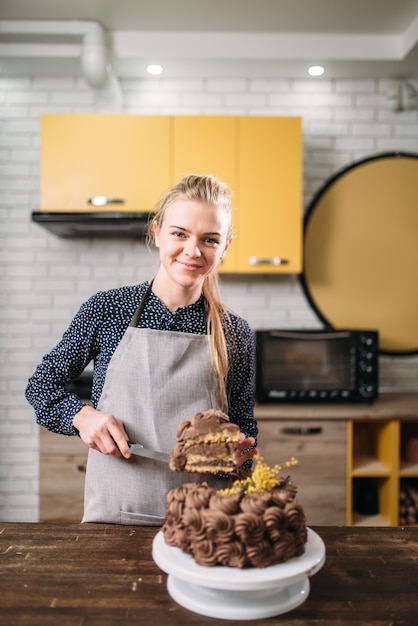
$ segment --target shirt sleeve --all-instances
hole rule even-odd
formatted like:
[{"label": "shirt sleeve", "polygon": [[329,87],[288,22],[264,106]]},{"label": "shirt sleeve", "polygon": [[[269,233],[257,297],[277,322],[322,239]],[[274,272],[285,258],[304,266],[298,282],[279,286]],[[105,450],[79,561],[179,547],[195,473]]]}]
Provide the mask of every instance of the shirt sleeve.
[{"label": "shirt sleeve", "polygon": [[102,316],[102,310],[100,294],[96,294],[83,304],[65,332],[61,340],[49,354],[45,355],[28,382],[25,397],[35,410],[37,423],[54,432],[69,435],[78,435],[77,431],[72,424],[73,417],[85,404],[77,395],[66,391],[65,386],[75,380],[83,371],[87,365],[94,357],[94,348],[96,340],[96,330]]},{"label": "shirt sleeve", "polygon": [[228,399],[228,411],[231,422],[236,423],[247,437],[253,437],[257,439],[258,430],[256,421],[254,417],[255,377],[255,344],[254,335],[248,323],[244,320],[240,318],[236,318],[235,331],[235,338],[229,348],[230,372],[228,379],[229,398]]}]

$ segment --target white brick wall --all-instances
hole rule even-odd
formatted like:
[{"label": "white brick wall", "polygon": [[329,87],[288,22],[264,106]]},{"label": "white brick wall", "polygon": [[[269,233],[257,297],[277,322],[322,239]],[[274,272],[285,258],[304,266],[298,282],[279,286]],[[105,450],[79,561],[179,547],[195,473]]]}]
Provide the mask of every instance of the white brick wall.
[{"label": "white brick wall", "polygon": [[[87,239],[82,241],[58,239],[30,222],[30,212],[38,206],[38,120],[41,112],[90,112],[104,109],[80,78],[27,77],[0,78],[0,369],[0,520],[34,521],[38,520],[38,427],[24,397],[26,381],[43,355],[56,343],[82,301],[97,290],[142,281],[152,276],[157,263],[156,254],[148,252],[143,244],[122,240]],[[177,80],[160,78],[122,81],[122,112],[144,114],[302,115],[303,119],[305,156],[304,173],[305,207],[328,177],[356,160],[384,151],[399,150],[418,152],[418,117],[416,111],[393,114],[385,105],[385,82],[370,80],[342,81],[309,81],[238,79],[225,80],[189,79]],[[318,327],[319,323],[306,301],[296,277],[243,278],[230,276],[222,278],[224,301],[256,327],[281,326]],[[382,390],[406,390],[415,389],[418,375],[418,357],[380,357]]]}]

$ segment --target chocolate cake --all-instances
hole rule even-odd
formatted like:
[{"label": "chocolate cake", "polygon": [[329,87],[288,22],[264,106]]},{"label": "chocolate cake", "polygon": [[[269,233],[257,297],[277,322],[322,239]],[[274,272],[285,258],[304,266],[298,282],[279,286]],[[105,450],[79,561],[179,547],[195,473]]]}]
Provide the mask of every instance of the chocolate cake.
[{"label": "chocolate cake", "polygon": [[[307,527],[303,509],[296,501],[297,488],[289,480],[280,477],[279,472],[283,467],[278,465],[271,469],[264,464],[262,458],[256,455],[257,465],[252,475],[244,480],[236,480],[229,488],[215,491],[206,483],[187,483],[171,490],[167,496],[166,518],[162,530],[165,541],[168,545],[177,547],[194,558],[200,566],[224,566],[242,568],[256,567],[261,568],[281,563],[304,553],[307,539]],[[297,461],[293,460],[284,466],[292,465]]]},{"label": "chocolate cake", "polygon": [[209,474],[229,474],[236,469],[236,456],[240,435],[240,430],[238,426],[230,422],[228,416],[220,410],[211,410],[196,413],[191,419],[181,422],[178,427],[176,445],[169,458],[169,466],[172,471],[179,471]]}]

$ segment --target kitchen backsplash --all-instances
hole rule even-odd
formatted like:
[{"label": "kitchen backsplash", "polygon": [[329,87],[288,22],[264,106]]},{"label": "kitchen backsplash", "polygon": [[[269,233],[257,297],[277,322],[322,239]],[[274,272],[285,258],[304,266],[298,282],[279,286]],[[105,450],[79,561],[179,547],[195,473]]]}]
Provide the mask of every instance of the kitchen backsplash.
[{"label": "kitchen backsplash", "polygon": [[[207,79],[179,80],[161,78],[121,80],[120,109],[109,99],[99,100],[81,79],[20,76],[15,78],[0,78],[0,264],[1,287],[0,456],[0,519],[4,521],[37,521],[39,509],[38,431],[32,411],[23,396],[27,380],[42,357],[58,340],[83,300],[98,290],[146,280],[152,276],[157,264],[157,255],[140,242],[118,239],[65,240],[57,238],[30,221],[30,212],[39,206],[39,115],[44,112],[88,112],[103,111],[155,115],[161,114],[236,115],[297,115],[303,118],[304,144],[304,203],[306,208],[314,194],[330,176],[353,162],[374,154],[389,151],[418,152],[418,116],[416,110],[396,113],[387,106],[384,80],[339,81],[315,80],[306,81],[235,79],[211,80]],[[296,276],[245,277],[223,276],[222,281],[223,299],[230,307],[249,321],[253,328],[282,327],[318,328],[320,324],[305,298]],[[380,392],[417,390],[418,356],[380,358]]]}]

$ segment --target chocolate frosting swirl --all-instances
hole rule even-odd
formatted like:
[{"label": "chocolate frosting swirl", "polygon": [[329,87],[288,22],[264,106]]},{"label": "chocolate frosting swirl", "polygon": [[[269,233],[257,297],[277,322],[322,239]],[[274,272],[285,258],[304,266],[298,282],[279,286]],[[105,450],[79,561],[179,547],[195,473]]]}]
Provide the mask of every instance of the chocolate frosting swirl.
[{"label": "chocolate frosting swirl", "polygon": [[220,511],[216,511],[211,509],[208,509],[202,512],[202,517],[207,537],[220,544],[230,541],[234,532],[234,522],[232,517]]},{"label": "chocolate frosting swirl", "polygon": [[211,490],[206,482],[199,484],[192,484],[195,486],[193,488],[188,490],[185,499],[185,506],[186,508],[190,507],[198,509],[203,509],[207,508],[211,495]]},{"label": "chocolate frosting swirl", "polygon": [[263,520],[265,525],[266,533],[271,542],[278,542],[287,524],[287,516],[284,509],[272,506],[265,511],[263,516]]},{"label": "chocolate frosting swirl", "polygon": [[186,483],[170,491],[167,497],[167,510],[166,517],[162,530],[166,543],[171,546],[175,545],[194,558],[197,563],[204,566],[219,565],[238,568],[255,567],[261,568],[284,562],[295,556],[299,556],[304,553],[307,536],[306,521],[302,507],[295,502],[296,486],[289,484],[283,485],[270,491],[257,494],[223,496],[215,493],[207,483]]},{"label": "chocolate frosting swirl", "polygon": [[247,562],[247,558],[245,550],[245,546],[239,541],[232,541],[227,543],[226,543],[219,546],[217,552],[218,564],[229,567],[245,568]]},{"label": "chocolate frosting swirl", "polygon": [[241,496],[235,495],[228,497],[223,496],[213,493],[209,501],[209,508],[217,511],[221,511],[230,515],[237,514],[240,510],[241,500]]},{"label": "chocolate frosting swirl", "polygon": [[189,546],[190,552],[198,563],[204,566],[213,566],[217,564],[218,558],[216,552],[216,543],[210,540],[204,539],[193,546]]},{"label": "chocolate frosting swirl", "polygon": [[262,515],[266,509],[269,503],[270,498],[270,494],[267,492],[263,493],[249,494],[242,499],[241,504],[241,509],[245,512],[253,513],[256,515]]},{"label": "chocolate frosting swirl", "polygon": [[235,517],[235,532],[238,537],[243,543],[245,545],[257,543],[263,539],[264,531],[264,526],[262,517],[254,513],[241,513]]},{"label": "chocolate frosting swirl", "polygon": [[223,431],[228,430],[235,435],[239,430],[238,426],[231,423],[228,416],[220,410],[211,409],[204,412],[199,412],[192,416],[191,419],[182,421],[177,428],[177,440],[180,447],[185,445],[188,440],[204,435],[222,430]]}]

